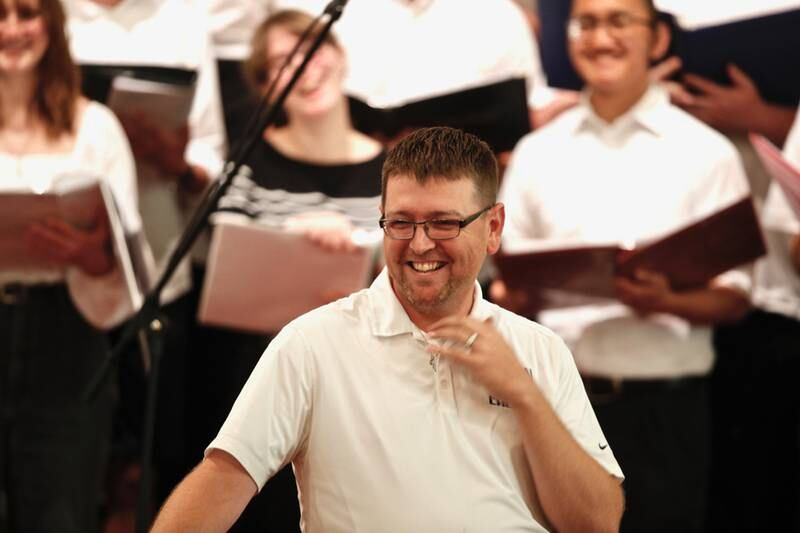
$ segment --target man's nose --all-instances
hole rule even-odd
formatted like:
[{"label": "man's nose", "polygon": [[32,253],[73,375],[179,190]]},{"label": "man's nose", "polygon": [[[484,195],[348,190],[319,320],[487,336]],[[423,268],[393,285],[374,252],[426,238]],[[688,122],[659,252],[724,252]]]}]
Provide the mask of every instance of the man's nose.
[{"label": "man's nose", "polygon": [[424,225],[417,225],[415,228],[415,232],[409,245],[411,250],[417,255],[421,255],[437,246],[434,241],[430,239],[425,231]]}]

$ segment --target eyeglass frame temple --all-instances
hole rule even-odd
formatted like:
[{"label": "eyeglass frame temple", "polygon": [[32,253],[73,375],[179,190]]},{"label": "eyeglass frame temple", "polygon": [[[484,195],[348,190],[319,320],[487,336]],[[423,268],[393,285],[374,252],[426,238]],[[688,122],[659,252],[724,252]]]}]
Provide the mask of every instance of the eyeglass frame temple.
[{"label": "eyeglass frame temple", "polygon": [[462,229],[476,220],[483,214],[497,205],[497,203],[494,203],[463,219],[458,220],[458,224],[459,232],[452,237],[441,239],[436,239],[429,236],[427,223],[435,222],[438,220],[411,221],[405,221],[411,224],[413,228],[411,236],[406,239],[400,239],[392,237],[389,234],[386,229],[386,223],[395,219],[379,218],[379,225],[386,235],[396,240],[411,240],[415,237],[417,225],[423,225],[424,230],[427,237],[432,240],[446,240],[453,239],[459,236]]}]

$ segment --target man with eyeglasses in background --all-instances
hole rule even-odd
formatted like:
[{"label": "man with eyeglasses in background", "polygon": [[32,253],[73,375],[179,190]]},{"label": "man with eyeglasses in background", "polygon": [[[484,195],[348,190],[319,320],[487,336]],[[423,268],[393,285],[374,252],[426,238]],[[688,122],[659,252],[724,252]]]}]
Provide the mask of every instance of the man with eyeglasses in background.
[{"label": "man with eyeglasses in background", "polygon": [[410,134],[389,153],[383,168],[382,214],[386,268],[371,287],[304,315],[286,326],[267,348],[205,458],[169,498],[152,531],[220,531],[228,529],[247,502],[282,465],[292,460],[300,493],[303,529],[307,532],[387,532],[616,531],[623,511],[622,473],[598,425],[569,351],[553,332],[484,300],[475,278],[486,256],[499,248],[505,209],[496,202],[498,164],[488,145],[469,134],[449,128],[429,128]]},{"label": "man with eyeglasses in background", "polygon": [[[649,0],[574,0],[567,30],[570,59],[585,83],[581,103],[542,129],[527,136],[516,146],[499,195],[508,212],[502,247],[507,253],[547,243],[583,244],[640,243],[664,235],[730,205],[749,193],[743,169],[733,145],[718,133],[670,103],[667,91],[649,81],[649,69],[668,49],[669,33]],[[714,361],[710,325],[736,321],[748,311],[750,278],[746,271],[728,271],[702,287],[686,291],[672,290],[669,279],[659,273],[641,270],[631,278],[616,278],[616,298],[567,308],[540,310],[536,318],[564,338],[574,355],[599,420],[625,471],[626,508],[621,531],[652,532],[704,532],[709,456],[708,374]],[[510,300],[500,280],[492,286],[491,295]]]}]

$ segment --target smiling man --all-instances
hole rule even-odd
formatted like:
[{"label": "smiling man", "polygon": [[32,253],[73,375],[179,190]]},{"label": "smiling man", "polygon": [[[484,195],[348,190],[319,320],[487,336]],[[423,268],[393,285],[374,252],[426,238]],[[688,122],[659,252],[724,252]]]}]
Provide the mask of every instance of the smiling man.
[{"label": "smiling man", "polygon": [[383,171],[382,226],[387,267],[370,288],[306,314],[288,325],[268,347],[203,461],[166,502],[153,531],[221,531],[227,529],[252,497],[283,464],[293,462],[299,489],[304,532],[399,531],[444,532],[616,531],[623,510],[622,474],[596,420],[568,349],[551,331],[485,301],[475,278],[486,255],[497,251],[504,222],[504,207],[496,202],[497,164],[489,147],[473,136],[446,127],[418,130],[399,143],[388,156]]},{"label": "smiling man", "polygon": [[[646,242],[696,221],[739,200],[750,192],[735,147],[718,133],[672,104],[664,90],[650,83],[649,68],[669,47],[667,26],[659,22],[651,0],[574,0],[568,26],[570,58],[586,84],[581,103],[544,128],[523,139],[516,147],[499,196],[507,207],[508,221],[502,244],[506,251],[543,244],[585,245]],[[616,298],[573,307],[541,311],[537,319],[561,335],[571,348],[600,421],[626,472],[626,512],[622,522],[622,531],[704,531],[707,480],[709,427],[706,378],[714,362],[710,325],[737,321],[747,312],[750,279],[746,272],[730,271],[692,290],[674,290],[664,275],[643,270],[616,280]]]}]

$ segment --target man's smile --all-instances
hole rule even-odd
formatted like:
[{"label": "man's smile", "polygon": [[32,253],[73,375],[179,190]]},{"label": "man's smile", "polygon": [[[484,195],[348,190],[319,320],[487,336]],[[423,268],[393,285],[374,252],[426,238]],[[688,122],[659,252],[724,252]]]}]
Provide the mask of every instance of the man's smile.
[{"label": "man's smile", "polygon": [[426,273],[435,271],[440,269],[446,265],[447,263],[440,261],[408,261],[405,263],[415,271],[421,273]]}]

